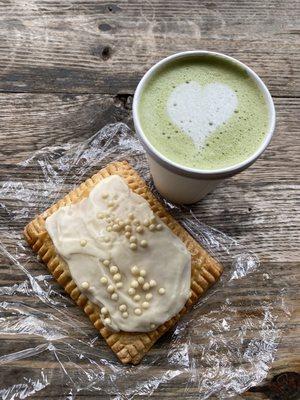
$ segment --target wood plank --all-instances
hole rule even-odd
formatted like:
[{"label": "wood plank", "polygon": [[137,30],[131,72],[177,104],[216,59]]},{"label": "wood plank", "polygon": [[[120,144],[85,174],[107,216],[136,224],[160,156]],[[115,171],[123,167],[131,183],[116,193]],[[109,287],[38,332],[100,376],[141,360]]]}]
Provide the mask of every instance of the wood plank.
[{"label": "wood plank", "polygon": [[[287,263],[286,268],[289,272],[288,276],[282,277],[281,263],[264,263],[258,271],[254,272],[247,277],[238,281],[218,285],[206,303],[201,306],[201,312],[209,317],[209,313],[214,310],[213,318],[217,321],[227,316],[231,326],[231,332],[214,327],[215,335],[219,335],[228,340],[239,331],[241,322],[248,318],[253,320],[255,326],[249,331],[242,334],[246,342],[257,334],[261,328],[258,323],[263,314],[263,304],[272,306],[272,312],[279,316],[274,323],[278,327],[285,325],[284,339],[280,346],[282,352],[287,356],[293,356],[289,353],[292,343],[298,343],[297,330],[297,325],[300,321],[300,310],[297,304],[299,284],[299,263]],[[96,332],[81,310],[60,290],[54,282],[50,281],[53,292],[52,299],[58,303],[53,307],[48,303],[42,302],[31,292],[16,292],[0,296],[5,302],[4,312],[11,324],[7,330],[2,324],[2,343],[0,340],[0,349],[2,354],[8,354],[23,350],[26,344],[34,347],[44,342],[43,336],[49,331],[49,340],[53,336],[53,341],[62,345],[66,339],[65,335],[70,336],[68,340],[91,340],[96,336]],[[210,339],[199,332],[194,332],[190,328],[190,332],[194,342],[205,343]],[[286,300],[286,305],[292,309],[292,318],[289,319],[282,309],[281,297],[277,294],[281,291]],[[166,356],[168,350],[159,344],[155,347],[150,356],[160,352]],[[104,342],[100,336],[96,344],[102,348],[106,346]],[[210,321],[203,321],[204,332],[208,330]],[[224,298],[230,298],[230,306],[224,308]],[[3,286],[9,285],[9,279],[2,282]],[[166,335],[164,340],[168,343],[171,337]],[[52,318],[48,319],[50,309]],[[45,267],[41,265],[41,270],[44,271]],[[290,341],[286,340],[287,336],[291,338]],[[20,319],[21,324],[16,323]],[[114,353],[110,353],[112,359]],[[199,311],[193,313],[198,315]],[[295,362],[300,360],[295,358]]]},{"label": "wood plank", "polygon": [[57,145],[71,141],[87,138],[98,130],[107,123],[112,123],[122,120],[126,122],[129,115],[129,111],[122,101],[122,97],[105,95],[43,94],[5,94],[1,93],[0,99],[1,137],[8,143],[14,143],[15,149],[14,153],[9,146],[1,146],[1,162],[7,162],[10,164],[20,161],[28,153],[43,147],[51,145]]},{"label": "wood plank", "polygon": [[21,2],[16,0],[2,3],[0,11],[0,91],[19,92],[58,92],[115,94],[120,93],[133,93],[137,83],[145,71],[159,59],[176,52],[191,49],[206,49],[223,52],[238,58],[247,63],[265,80],[274,96],[300,96],[299,75],[299,29],[296,16],[300,16],[299,2],[291,0],[283,3],[273,0],[263,2],[256,0],[252,2],[241,1],[237,3],[230,0],[210,2],[191,0],[175,1],[169,0],[165,2],[158,0],[147,2],[140,0],[133,2],[122,0],[110,4],[105,0],[71,1],[73,0]]}]

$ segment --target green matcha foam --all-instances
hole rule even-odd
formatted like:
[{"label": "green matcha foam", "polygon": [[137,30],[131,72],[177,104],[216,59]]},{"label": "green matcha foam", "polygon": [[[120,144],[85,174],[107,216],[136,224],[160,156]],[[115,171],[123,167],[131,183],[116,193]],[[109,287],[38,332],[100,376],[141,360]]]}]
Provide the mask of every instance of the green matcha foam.
[{"label": "green matcha foam", "polygon": [[263,95],[257,85],[242,68],[229,61],[209,56],[203,56],[172,61],[160,69],[146,84],[142,92],[138,108],[138,113],[142,129],[153,146],[168,159],[185,166],[201,169],[216,169],[233,166],[249,158],[261,145],[267,132],[269,123],[269,116],[268,107]]}]

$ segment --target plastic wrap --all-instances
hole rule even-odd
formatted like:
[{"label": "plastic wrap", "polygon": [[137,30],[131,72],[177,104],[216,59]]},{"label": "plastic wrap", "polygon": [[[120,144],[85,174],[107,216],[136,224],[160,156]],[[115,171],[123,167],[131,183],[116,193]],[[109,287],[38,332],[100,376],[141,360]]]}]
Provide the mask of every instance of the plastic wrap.
[{"label": "plastic wrap", "polygon": [[[0,364],[0,399],[23,399],[37,394],[46,399],[45,393],[52,393],[54,398],[72,399],[79,395],[96,395],[118,399],[130,399],[137,395],[144,395],[172,393],[171,387],[176,388],[180,398],[226,398],[244,391],[265,378],[276,351],[281,331],[277,320],[280,312],[288,319],[289,311],[285,304],[285,289],[279,292],[276,301],[265,296],[256,295],[255,283],[257,279],[264,280],[267,286],[272,279],[271,274],[259,274],[260,263],[256,255],[248,248],[243,247],[234,239],[201,223],[189,207],[179,207],[162,199],[169,210],[203,246],[226,267],[221,280],[178,324],[175,329],[163,336],[138,366],[123,366],[99,336],[87,318],[55,282],[43,263],[39,261],[25,242],[22,232],[23,228],[34,216],[47,208],[70,190],[110,161],[127,159],[146,180],[154,192],[144,151],[138,140],[125,124],[110,124],[89,139],[77,144],[68,144],[39,150],[28,159],[11,168],[10,176],[2,177],[0,189],[1,222],[0,251],[15,280],[0,288],[0,339],[10,340],[8,348],[1,347]],[[242,289],[251,278],[254,284],[250,299],[244,306]],[[241,295],[232,300],[232,293],[240,290]],[[14,374],[13,385],[10,374]]]}]

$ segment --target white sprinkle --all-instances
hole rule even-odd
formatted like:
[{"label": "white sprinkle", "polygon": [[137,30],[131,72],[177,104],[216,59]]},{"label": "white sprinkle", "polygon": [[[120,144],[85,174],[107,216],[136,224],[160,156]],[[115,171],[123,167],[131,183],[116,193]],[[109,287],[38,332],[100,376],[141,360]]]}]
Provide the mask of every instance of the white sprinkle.
[{"label": "white sprinkle", "polygon": [[135,243],[131,243],[130,246],[131,251],[132,250],[136,250],[137,248],[137,244]]},{"label": "white sprinkle", "polygon": [[140,221],[138,219],[134,219],[133,222],[133,224],[137,226],[140,225]]},{"label": "white sprinkle", "polygon": [[150,224],[149,229],[150,231],[154,231],[155,229],[155,225],[154,224]]},{"label": "white sprinkle", "polygon": [[115,289],[114,288],[112,285],[109,285],[107,288],[107,292],[109,293],[113,293]]},{"label": "white sprinkle", "polygon": [[100,280],[100,281],[103,285],[107,284],[108,280],[105,276],[102,276]]},{"label": "white sprinkle", "polygon": [[109,318],[105,318],[104,321],[104,323],[109,325],[111,323],[111,319]]},{"label": "white sprinkle", "polygon": [[110,267],[110,273],[112,274],[116,274],[118,271],[118,267],[114,265]]},{"label": "white sprinkle", "polygon": [[131,232],[132,229],[130,225],[126,225],[125,227],[125,231],[127,232]]},{"label": "white sprinkle", "polygon": [[161,231],[163,228],[162,224],[157,224],[156,226],[156,230]]},{"label": "white sprinkle", "polygon": [[117,282],[121,280],[121,274],[117,273],[118,274],[113,275],[113,279],[116,283]]},{"label": "white sprinkle", "polygon": [[142,304],[142,308],[147,309],[149,308],[149,303],[147,302],[143,302]]},{"label": "white sprinkle", "polygon": [[137,266],[133,266],[131,269],[132,274],[134,275],[138,275],[139,273],[139,268]]},{"label": "white sprinkle", "polygon": [[150,218],[150,223],[153,224],[157,221],[156,220],[155,216],[154,216]]},{"label": "white sprinkle", "polygon": [[125,222],[123,221],[119,221],[119,223],[118,223],[120,228],[124,228],[125,224]]},{"label": "white sprinkle", "polygon": [[128,294],[131,296],[135,295],[136,291],[135,289],[131,287],[131,288],[128,289]]},{"label": "white sprinkle", "polygon": [[119,306],[119,310],[122,312],[126,311],[127,309],[127,308],[126,304],[122,304]]},{"label": "white sprinkle", "polygon": [[118,224],[114,224],[112,228],[114,231],[119,231],[120,230],[120,226]]},{"label": "white sprinkle", "polygon": [[114,207],[116,203],[114,201],[110,201],[109,203],[108,201],[108,207],[112,208],[113,207]]},{"label": "white sprinkle", "polygon": [[111,218],[107,218],[106,221],[108,223],[112,223],[112,219]]},{"label": "white sprinkle", "polygon": [[131,236],[131,232],[127,232],[129,231],[125,232],[125,237],[129,239]]},{"label": "white sprinkle", "polygon": [[140,276],[145,277],[147,273],[146,270],[142,269],[140,271]]},{"label": "white sprinkle", "polygon": [[152,293],[148,293],[145,295],[145,299],[148,301],[152,299],[153,297]]},{"label": "white sprinkle", "polygon": [[144,226],[148,227],[150,224],[150,222],[147,218],[146,221],[145,219],[143,223],[144,225]]},{"label": "white sprinkle", "polygon": [[155,287],[157,284],[155,280],[150,280],[149,285],[150,283],[150,287]]},{"label": "white sprinkle", "polygon": [[126,317],[127,319],[129,315],[128,312],[126,312],[126,311],[122,313],[122,317],[126,319]]},{"label": "white sprinkle", "polygon": [[140,285],[139,284],[137,280],[133,280],[131,283],[131,287],[136,288]]},{"label": "white sprinkle", "polygon": [[131,236],[129,240],[131,244],[132,243],[136,243],[137,242],[137,238],[135,236]]},{"label": "white sprinkle", "polygon": [[84,281],[81,285],[81,288],[85,290],[89,289],[90,286],[88,282]]},{"label": "white sprinkle", "polygon": [[110,265],[110,261],[106,259],[104,260],[103,261],[103,265],[107,267]]},{"label": "white sprinkle", "polygon": [[129,219],[134,219],[134,214],[133,213],[129,213],[128,216]]},{"label": "white sprinkle", "polygon": [[106,307],[102,307],[100,311],[101,313],[101,314],[105,315],[108,314],[108,311]]},{"label": "white sprinkle", "polygon": [[107,226],[106,229],[107,232],[111,232],[112,231],[112,227],[111,226]]},{"label": "white sprinkle", "polygon": [[159,287],[158,292],[160,295],[164,295],[165,293],[165,289],[164,288],[160,288]]},{"label": "white sprinkle", "polygon": [[144,248],[148,246],[148,242],[146,240],[142,240],[140,243],[140,245]]},{"label": "white sprinkle", "polygon": [[143,233],[144,231],[144,230],[141,226],[137,226],[136,230],[138,234],[139,233]]},{"label": "white sprinkle", "polygon": [[150,328],[153,329],[155,329],[156,325],[152,323],[151,325],[150,323]]},{"label": "white sprinkle", "polygon": [[135,295],[133,299],[133,300],[137,302],[141,300],[141,296],[139,295]]},{"label": "white sprinkle", "polygon": [[130,226],[131,222],[129,219],[125,219],[124,222],[125,226],[128,225]]},{"label": "white sprinkle", "polygon": [[103,238],[104,242],[108,243],[110,240],[111,239],[107,236]]},{"label": "white sprinkle", "polygon": [[102,199],[104,199],[108,198],[108,193],[107,192],[103,192],[102,197]]},{"label": "white sprinkle", "polygon": [[113,293],[111,296],[111,299],[115,301],[117,301],[119,297],[117,293]]},{"label": "white sprinkle", "polygon": [[117,288],[122,288],[123,287],[123,283],[121,282],[117,282],[116,285]]},{"label": "white sprinkle", "polygon": [[97,213],[97,218],[99,219],[103,219],[105,217],[105,213],[102,212],[98,212],[100,213]]},{"label": "white sprinkle", "polygon": [[85,247],[87,244],[87,240],[84,239],[80,241],[80,243],[81,247]]},{"label": "white sprinkle", "polygon": [[142,314],[142,310],[140,308],[136,308],[134,311],[135,314],[139,316]]},{"label": "white sprinkle", "polygon": [[143,283],[144,285],[145,279],[144,278],[140,276],[140,277],[137,278],[138,283],[142,285]]},{"label": "white sprinkle", "polygon": [[150,285],[147,281],[145,284],[144,282],[143,289],[144,290],[146,291],[150,289]]}]

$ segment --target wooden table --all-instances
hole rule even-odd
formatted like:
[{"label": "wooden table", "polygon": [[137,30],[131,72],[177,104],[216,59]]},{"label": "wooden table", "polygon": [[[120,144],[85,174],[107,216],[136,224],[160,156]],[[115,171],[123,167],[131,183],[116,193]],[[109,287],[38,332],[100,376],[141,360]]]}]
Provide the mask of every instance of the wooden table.
[{"label": "wooden table", "polygon": [[[258,289],[265,290],[268,297],[277,296],[283,280],[289,288],[288,300],[294,307],[291,318],[283,323],[284,332],[275,360],[264,383],[235,398],[284,400],[300,398],[300,323],[299,314],[300,210],[300,190],[299,67],[299,2],[294,0],[214,1],[179,0],[123,0],[112,2],[101,0],[2,0],[0,4],[0,164],[1,181],[5,180],[10,167],[44,146],[80,141],[88,137],[108,122],[123,121],[132,126],[131,108],[132,96],[139,80],[145,71],[158,60],[172,53],[189,49],[207,49],[226,53],[248,64],[265,80],[273,96],[277,112],[276,134],[267,151],[250,169],[227,181],[193,209],[202,221],[231,235],[242,243],[248,243],[263,262],[258,274],[271,273],[273,285],[266,287],[258,280]],[[4,354],[20,349],[28,337],[3,335],[0,348]],[[18,280],[5,257],[1,257],[1,285],[11,285]],[[34,368],[34,361],[17,361],[4,382],[8,386],[13,383],[19,367]],[[33,397],[42,399],[58,399],[62,389],[58,386],[45,388]],[[188,396],[171,385],[153,396],[158,399]],[[245,301],[251,288],[247,287],[242,291]],[[190,394],[191,398],[197,398],[197,392]],[[42,367],[47,366],[47,360],[42,360]],[[47,367],[55,369],[57,365],[53,363]],[[8,243],[13,246],[13,239],[8,239]],[[82,398],[92,398],[86,393]]]}]

